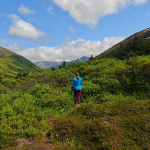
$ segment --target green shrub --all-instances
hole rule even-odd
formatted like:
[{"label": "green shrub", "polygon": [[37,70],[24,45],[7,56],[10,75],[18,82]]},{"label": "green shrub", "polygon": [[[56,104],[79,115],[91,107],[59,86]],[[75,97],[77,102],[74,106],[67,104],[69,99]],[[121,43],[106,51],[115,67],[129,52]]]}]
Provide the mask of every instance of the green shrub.
[{"label": "green shrub", "polygon": [[150,147],[149,143],[150,139],[150,127],[149,122],[150,124],[150,119],[149,114],[147,114],[143,116],[139,115],[141,116],[130,116],[127,118],[123,120],[122,119],[122,123],[121,127],[125,129],[124,134],[125,138],[124,143],[125,146],[130,148],[131,149],[135,147],[137,147],[139,149],[149,149]]},{"label": "green shrub", "polygon": [[1,82],[2,82],[2,84],[6,86],[11,90],[12,90],[16,87],[17,83],[15,79],[13,78],[3,78]]},{"label": "green shrub", "polygon": [[101,90],[101,93],[106,93],[106,92],[114,94],[118,94],[121,90],[122,89],[121,86],[120,82],[115,78],[99,77],[101,78],[93,78],[91,81],[96,84],[98,84]]},{"label": "green shrub", "polygon": [[90,149],[94,150],[99,149],[134,149],[132,148],[141,149],[149,149],[150,132],[150,116],[149,107],[150,101],[124,100],[115,102],[111,103],[107,103],[99,105],[85,104],[80,107],[76,107],[75,109],[68,113],[66,117],[59,118],[53,128],[49,130],[49,134],[51,134],[51,140],[54,142],[59,141],[60,149],[67,148],[65,149],[73,148],[71,149],[79,148],[81,144],[85,149]]},{"label": "green shrub", "polygon": [[82,89],[82,97],[83,99],[87,99],[87,97],[90,97],[101,93],[101,89],[99,85],[100,84],[95,84],[89,81],[85,81],[87,82],[83,82]]},{"label": "green shrub", "polygon": [[83,77],[84,76],[88,75],[93,72],[95,68],[92,66],[88,66],[90,67],[86,67],[82,73]]},{"label": "green shrub", "polygon": [[108,139],[112,141],[114,140],[110,138],[112,135],[116,137],[118,133],[117,132],[116,128],[111,126],[106,126],[99,120],[86,120],[74,117],[69,117],[65,119],[61,118],[59,118],[59,119],[55,125],[51,132],[53,138],[58,141],[63,142],[70,142],[73,138],[74,140],[74,148],[79,146],[82,145],[88,149],[94,150],[99,149],[109,149],[113,148],[113,145],[109,144],[110,141],[107,141]]}]

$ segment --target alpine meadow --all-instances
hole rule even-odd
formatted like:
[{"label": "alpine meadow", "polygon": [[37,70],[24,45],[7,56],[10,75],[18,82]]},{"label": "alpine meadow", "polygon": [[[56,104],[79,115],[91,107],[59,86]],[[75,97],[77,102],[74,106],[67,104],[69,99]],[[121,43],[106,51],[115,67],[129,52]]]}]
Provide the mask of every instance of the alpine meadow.
[{"label": "alpine meadow", "polygon": [[[92,57],[86,62],[73,63],[59,67],[59,69],[44,70],[37,67],[32,63],[21,56],[3,48],[0,48],[0,149],[3,150],[62,150],[144,150],[150,150],[150,27],[127,38],[123,41],[112,47],[96,57]],[[75,77],[75,72],[79,72],[83,81],[81,99],[81,105],[74,105],[74,95],[71,89],[71,80]],[[24,139],[25,142],[20,145],[20,139]]]}]

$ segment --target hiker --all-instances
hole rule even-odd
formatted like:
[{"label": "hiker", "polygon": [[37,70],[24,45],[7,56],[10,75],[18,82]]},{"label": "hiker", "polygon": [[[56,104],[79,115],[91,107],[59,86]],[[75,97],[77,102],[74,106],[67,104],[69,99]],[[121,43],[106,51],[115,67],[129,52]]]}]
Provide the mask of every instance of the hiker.
[{"label": "hiker", "polygon": [[82,79],[79,77],[80,75],[77,71],[75,75],[77,76],[74,78],[73,79],[71,82],[74,87],[73,86],[74,90],[73,88],[74,92],[74,96],[75,100],[74,98],[74,104],[76,104],[77,103],[77,99],[78,101],[79,106],[80,104],[81,91]]}]

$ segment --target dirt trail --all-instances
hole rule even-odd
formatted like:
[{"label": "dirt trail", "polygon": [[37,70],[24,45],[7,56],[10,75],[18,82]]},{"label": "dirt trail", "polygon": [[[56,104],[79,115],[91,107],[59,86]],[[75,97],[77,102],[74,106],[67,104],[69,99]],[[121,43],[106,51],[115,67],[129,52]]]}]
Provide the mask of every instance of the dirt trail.
[{"label": "dirt trail", "polygon": [[54,119],[50,119],[49,124],[48,122],[49,126],[48,129],[44,132],[42,138],[40,142],[30,141],[27,139],[18,137],[17,139],[18,145],[17,144],[17,149],[21,150],[25,148],[24,147],[28,148],[28,150],[32,149],[33,150],[53,150],[52,145],[49,139],[50,139],[49,135],[47,134],[50,129],[55,124],[56,120]]},{"label": "dirt trail", "polygon": [[17,141],[18,143],[17,148],[21,150],[22,149],[26,147],[27,148],[28,146],[29,150],[31,149],[34,150],[53,150],[52,147],[51,143],[41,142],[30,141],[24,138],[18,138]]}]

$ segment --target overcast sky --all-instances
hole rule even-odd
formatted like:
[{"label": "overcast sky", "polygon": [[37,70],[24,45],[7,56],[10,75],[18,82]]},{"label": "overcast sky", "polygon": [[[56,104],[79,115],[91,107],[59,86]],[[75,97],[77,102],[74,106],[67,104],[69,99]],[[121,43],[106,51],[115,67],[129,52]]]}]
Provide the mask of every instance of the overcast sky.
[{"label": "overcast sky", "polygon": [[95,56],[103,52],[109,48],[133,34],[140,31],[150,27],[150,0],[0,0],[0,46],[6,48],[23,56],[33,62],[40,61],[70,60],[86,56],[91,57],[91,55]]}]

